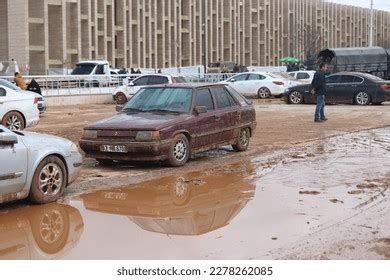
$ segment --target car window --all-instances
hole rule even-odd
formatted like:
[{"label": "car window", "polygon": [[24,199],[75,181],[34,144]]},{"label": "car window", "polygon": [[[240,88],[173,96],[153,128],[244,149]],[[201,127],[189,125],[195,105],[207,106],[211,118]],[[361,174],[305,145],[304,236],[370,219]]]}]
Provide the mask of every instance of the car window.
[{"label": "car window", "polygon": [[326,79],[326,83],[337,83],[339,79],[340,76],[338,75],[331,75],[333,76],[328,76]]},{"label": "car window", "polygon": [[297,78],[298,80],[301,79],[309,79],[310,77],[311,76],[307,73],[298,73],[297,76],[296,80]]},{"label": "car window", "polygon": [[20,90],[20,88],[8,81],[3,79],[0,79],[0,86],[3,86],[11,89],[16,91]]},{"label": "car window", "polygon": [[192,88],[183,88],[161,87],[151,87],[142,89],[129,101],[123,109],[124,111],[129,110],[146,112],[151,111],[160,111],[182,113],[189,113],[192,102]]},{"label": "car window", "polygon": [[5,89],[6,88],[0,87],[0,97],[2,97],[6,96],[6,92],[7,93]]},{"label": "car window", "polygon": [[249,76],[247,80],[261,80],[265,79],[265,77],[261,75],[257,74],[249,74]]},{"label": "car window", "polygon": [[167,77],[159,76],[150,76],[148,81],[148,85],[155,85],[164,84],[168,84],[168,82],[169,82]]},{"label": "car window", "polygon": [[104,65],[98,65],[95,72],[96,75],[100,75],[105,74],[104,67]]},{"label": "car window", "polygon": [[346,84],[353,83],[354,81],[354,76],[350,75],[341,75],[339,81],[339,83]]},{"label": "car window", "polygon": [[214,89],[213,87],[213,92],[216,102],[218,108],[220,109],[230,107],[236,105],[236,103],[232,97],[226,89],[221,87],[215,87]]},{"label": "car window", "polygon": [[233,79],[236,81],[242,81],[247,79],[248,74],[240,74],[242,75],[237,75],[228,80],[229,81],[231,81]]},{"label": "car window", "polygon": [[289,73],[288,75],[293,78],[295,78],[295,73]]},{"label": "car window", "polygon": [[364,79],[360,77],[356,76],[354,76],[353,84],[354,83],[363,83]]},{"label": "car window", "polygon": [[137,86],[143,86],[148,84],[149,77],[148,76],[144,76],[142,77],[141,77],[133,81],[134,85]]},{"label": "car window", "polygon": [[200,89],[197,91],[196,98],[196,106],[204,106],[206,107],[208,111],[210,111],[214,110],[214,105],[212,97],[209,89]]},{"label": "car window", "polygon": [[174,77],[176,78],[176,83],[187,83],[187,81],[185,77],[181,76]]},{"label": "car window", "polygon": [[233,88],[229,86],[226,86],[228,90],[232,95],[242,106],[249,105],[252,103],[244,97],[237,91]]}]

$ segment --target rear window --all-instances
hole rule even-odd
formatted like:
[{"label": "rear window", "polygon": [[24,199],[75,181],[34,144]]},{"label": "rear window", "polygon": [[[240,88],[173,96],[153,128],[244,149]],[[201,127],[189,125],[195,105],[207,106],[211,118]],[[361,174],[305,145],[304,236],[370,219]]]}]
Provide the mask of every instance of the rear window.
[{"label": "rear window", "polygon": [[239,103],[243,106],[253,104],[243,96],[237,91],[233,88],[231,86],[227,85],[226,87],[228,90],[237,101]]},{"label": "rear window", "polygon": [[221,109],[224,108],[231,107],[237,104],[236,103],[235,101],[228,91],[223,87],[217,87],[212,89],[217,105],[217,107]]},{"label": "rear window", "polygon": [[311,76],[307,73],[298,73],[297,76],[296,80],[297,78],[298,80],[301,79],[309,79],[310,77]]}]

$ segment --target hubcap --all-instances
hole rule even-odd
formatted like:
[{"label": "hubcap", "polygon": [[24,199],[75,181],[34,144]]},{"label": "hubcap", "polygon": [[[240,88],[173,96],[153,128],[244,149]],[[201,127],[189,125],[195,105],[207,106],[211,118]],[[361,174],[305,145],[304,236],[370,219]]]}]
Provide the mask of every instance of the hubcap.
[{"label": "hubcap", "polygon": [[368,94],[364,92],[361,92],[357,94],[356,99],[357,103],[361,105],[363,105],[367,104],[369,99]]},{"label": "hubcap", "polygon": [[125,98],[124,94],[120,93],[115,97],[117,97],[117,101],[120,103],[124,103],[125,102]]},{"label": "hubcap", "polygon": [[52,244],[56,242],[58,240],[62,233],[64,229],[64,221],[62,216],[60,212],[56,210],[52,211],[52,212],[45,214],[41,220],[40,225],[40,234],[43,241],[48,244]]},{"label": "hubcap", "polygon": [[248,145],[248,134],[247,130],[242,130],[240,136],[240,144],[245,147],[246,146]]},{"label": "hubcap", "polygon": [[263,88],[261,90],[260,88],[259,94],[260,92],[260,96],[261,98],[265,98],[269,97],[269,91],[267,89]]},{"label": "hubcap", "polygon": [[187,148],[186,144],[184,140],[178,140],[175,145],[173,150],[174,156],[177,161],[183,161],[185,158],[187,154]]},{"label": "hubcap", "polygon": [[300,93],[296,91],[292,93],[291,92],[290,99],[291,103],[295,104],[299,104],[301,101],[302,100],[301,93]]},{"label": "hubcap", "polygon": [[6,124],[6,125],[10,130],[14,130],[18,131],[22,129],[22,125],[20,120],[19,119],[16,115],[12,115],[7,119]]},{"label": "hubcap", "polygon": [[42,193],[46,196],[55,196],[60,190],[63,183],[63,176],[62,172],[60,168],[57,164],[51,163],[45,166],[40,173],[39,180],[39,188]]}]

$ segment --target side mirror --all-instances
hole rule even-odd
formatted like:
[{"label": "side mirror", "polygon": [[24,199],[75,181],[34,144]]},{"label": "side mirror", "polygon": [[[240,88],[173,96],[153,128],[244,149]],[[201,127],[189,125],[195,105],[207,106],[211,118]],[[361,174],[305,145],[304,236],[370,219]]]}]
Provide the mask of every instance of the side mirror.
[{"label": "side mirror", "polygon": [[6,92],[7,93],[5,89],[1,87],[0,88],[0,96],[6,96]]},{"label": "side mirror", "polygon": [[135,82],[131,82],[127,84],[130,86],[135,86],[134,83]]},{"label": "side mirror", "polygon": [[207,107],[205,106],[196,106],[194,110],[195,110],[195,113],[199,115],[200,114],[207,113]]},{"label": "side mirror", "polygon": [[18,143],[18,139],[16,135],[5,134],[3,135],[0,134],[0,144],[3,145],[14,145]]},{"label": "side mirror", "polygon": [[117,105],[116,108],[117,113],[118,112],[122,111],[122,110],[124,106],[122,105]]},{"label": "side mirror", "polygon": [[233,77],[231,80],[230,78],[230,82],[234,83],[236,81]]}]

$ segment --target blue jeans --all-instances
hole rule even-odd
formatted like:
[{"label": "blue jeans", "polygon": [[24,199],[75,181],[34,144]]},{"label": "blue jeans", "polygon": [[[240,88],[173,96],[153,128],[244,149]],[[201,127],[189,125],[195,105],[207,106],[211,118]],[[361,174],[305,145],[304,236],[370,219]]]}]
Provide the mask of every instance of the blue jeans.
[{"label": "blue jeans", "polygon": [[325,107],[325,95],[317,95],[317,102],[315,114],[315,118],[316,120],[320,120],[325,119],[324,109]]}]

